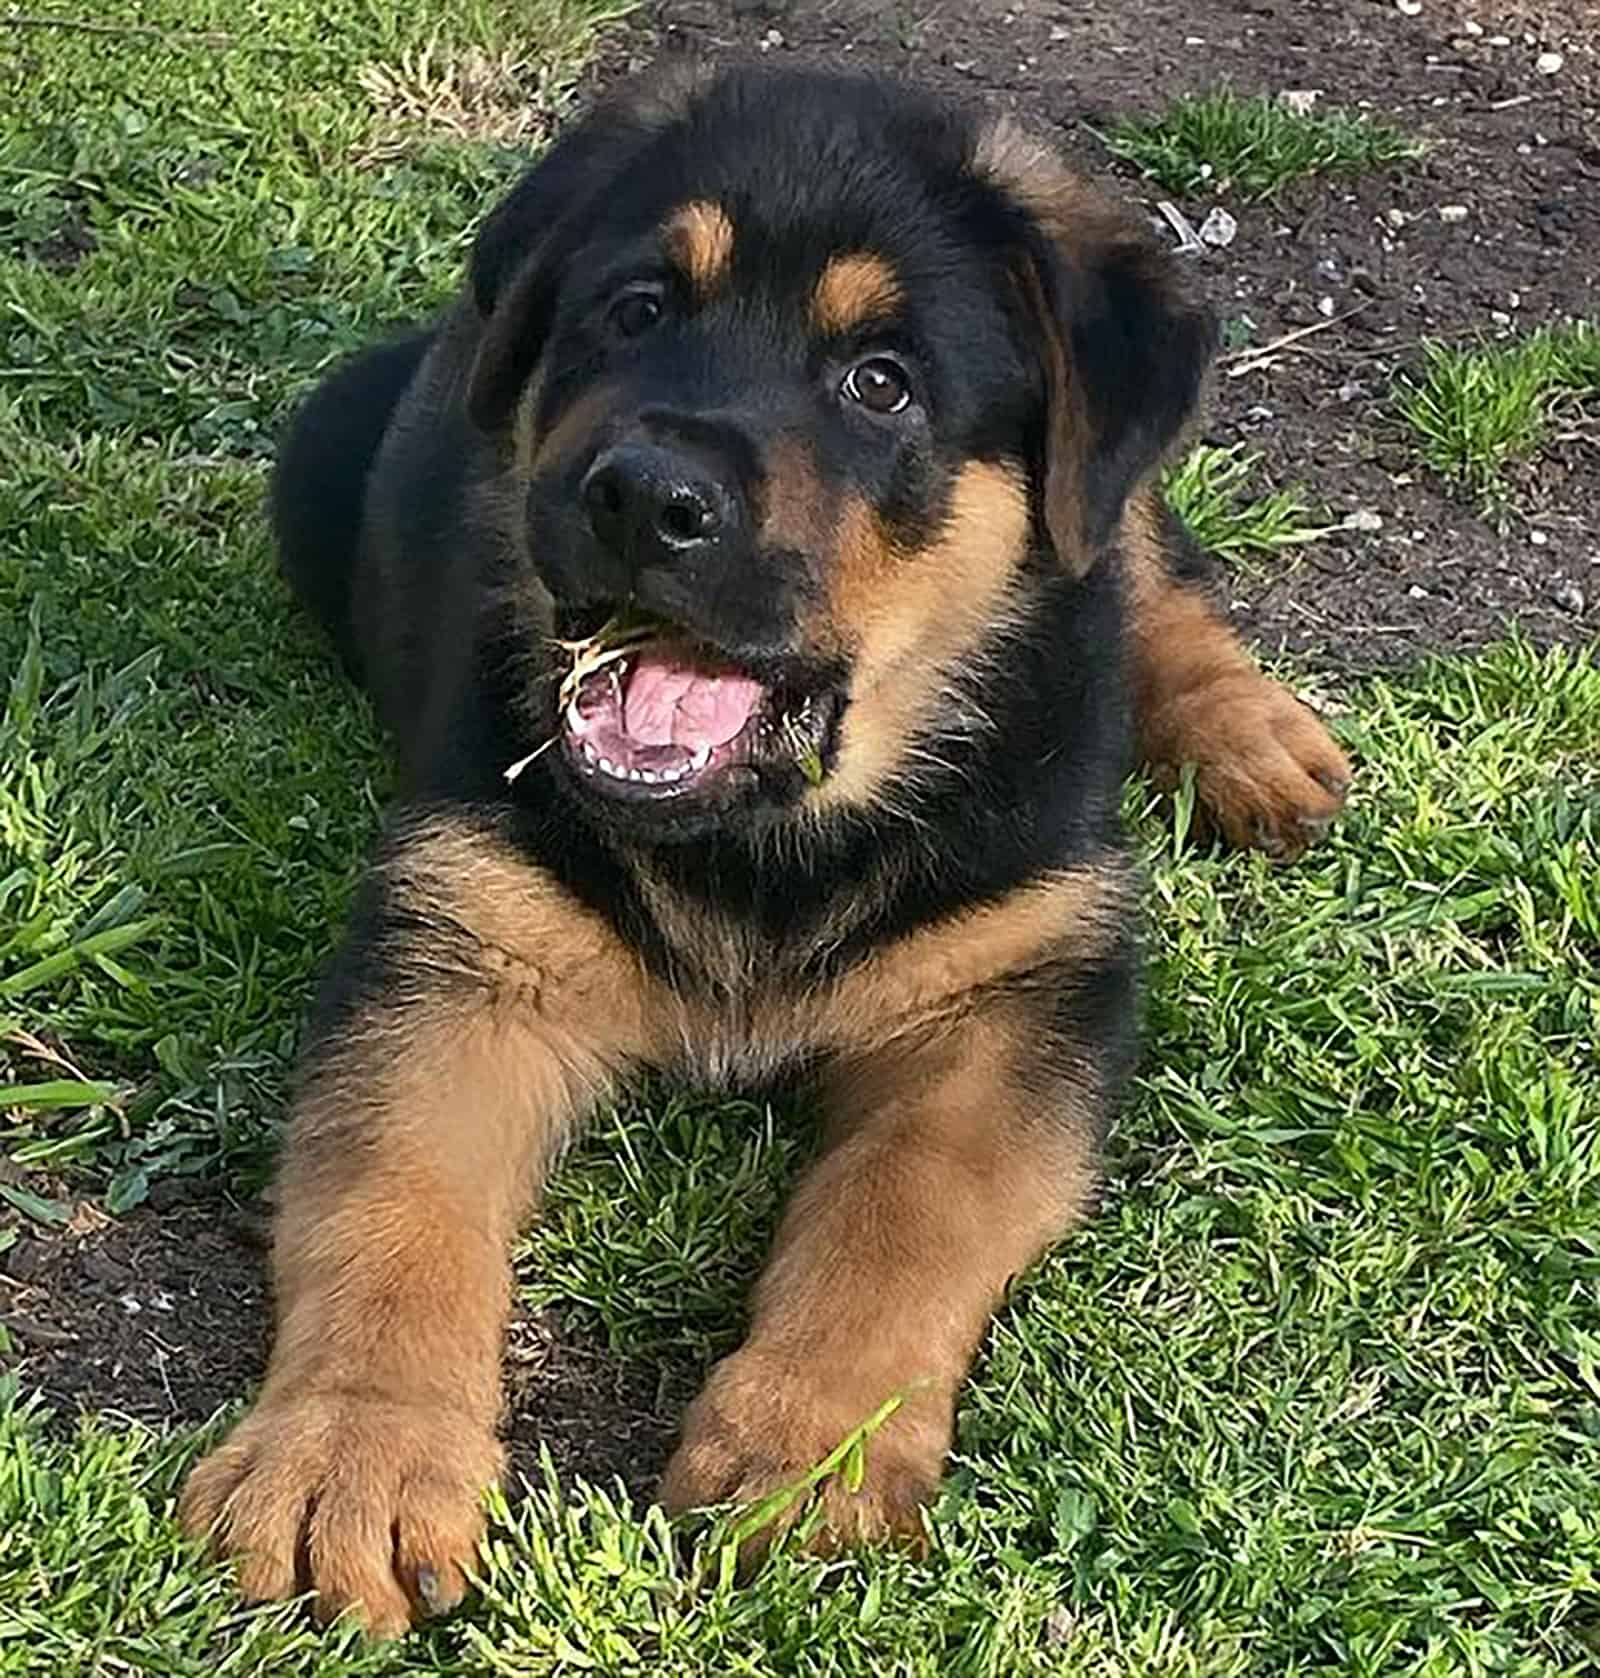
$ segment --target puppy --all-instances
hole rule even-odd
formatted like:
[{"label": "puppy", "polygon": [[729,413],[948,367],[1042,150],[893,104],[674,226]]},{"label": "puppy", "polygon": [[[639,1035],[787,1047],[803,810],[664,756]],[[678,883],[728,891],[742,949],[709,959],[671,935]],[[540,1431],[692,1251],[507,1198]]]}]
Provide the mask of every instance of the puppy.
[{"label": "puppy", "polygon": [[432,327],[356,358],[312,395],[284,449],[274,495],[282,565],[372,697],[399,753],[402,791],[309,1025],[274,1233],[277,1342],[255,1409],[188,1480],[182,1518],[233,1556],[252,1599],[314,1589],[321,1613],[352,1611],[379,1634],[458,1601],[481,1528],[480,1493],[500,1472],[498,1355],[510,1288],[507,1248],[556,1150],[617,1084],[646,1067],[713,1084],[808,1074],[828,1115],[821,1152],[794,1193],[751,1305],[749,1335],[690,1407],[660,1490],[669,1510],[758,1496],[796,1478],[895,1395],[903,1400],[868,1446],[861,1485],[827,1484],[817,1545],[907,1536],[941,1477],[959,1385],[1006,1285],[1091,1205],[1098,1141],[1130,1071],[1136,1031],[1135,891],[1118,816],[1124,776],[1137,755],[1168,777],[1192,763],[1201,800],[1225,836],[1288,857],[1327,827],[1349,771],[1317,720],[1255,667],[1218,615],[1150,477],[1195,406],[1215,332],[1145,235],[1016,128],[871,80],[743,69],[633,84],[569,130],[482,225],[464,294]]}]

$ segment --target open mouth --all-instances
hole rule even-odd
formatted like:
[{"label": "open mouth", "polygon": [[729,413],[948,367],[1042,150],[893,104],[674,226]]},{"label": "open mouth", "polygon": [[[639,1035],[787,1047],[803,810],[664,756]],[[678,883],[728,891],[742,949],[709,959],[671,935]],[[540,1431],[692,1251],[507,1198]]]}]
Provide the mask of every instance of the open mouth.
[{"label": "open mouth", "polygon": [[612,618],[600,632],[563,645],[574,657],[559,694],[559,736],[567,760],[594,789],[612,796],[641,801],[671,800],[738,780],[800,776],[813,784],[820,783],[833,705],[825,693],[766,681],[663,621]]}]

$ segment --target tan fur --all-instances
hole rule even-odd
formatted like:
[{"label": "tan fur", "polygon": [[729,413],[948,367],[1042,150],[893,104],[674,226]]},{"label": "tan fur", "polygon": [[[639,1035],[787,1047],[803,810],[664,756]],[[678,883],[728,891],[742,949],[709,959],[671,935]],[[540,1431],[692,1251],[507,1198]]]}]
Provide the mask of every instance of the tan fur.
[{"label": "tan fur", "polygon": [[983,988],[1023,976],[1044,962],[1066,957],[1085,964],[1101,958],[1120,933],[1134,904],[1132,880],[1122,867],[1106,862],[1060,870],[1029,883],[994,904],[969,909],[874,951],[829,991],[807,1001],[807,1036],[818,1045],[855,1056],[919,1034],[970,1009]]},{"label": "tan fur", "polygon": [[976,460],[963,466],[954,486],[949,517],[941,536],[920,551],[900,550],[864,504],[846,501],[836,560],[829,579],[828,616],[840,636],[855,649],[851,704],[846,714],[835,769],[811,797],[815,808],[869,803],[892,772],[905,765],[914,735],[931,721],[955,672],[969,664],[1003,624],[1006,596],[1027,549],[1028,495],[1020,471]]},{"label": "tan fur", "polygon": [[663,231],[663,243],[671,260],[686,276],[697,298],[702,302],[712,297],[726,280],[731,266],[735,238],[733,225],[725,211],[713,202],[694,200],[680,207],[668,218]]},{"label": "tan fur", "polygon": [[891,266],[881,257],[867,251],[834,256],[825,267],[814,289],[811,310],[813,324],[820,334],[840,337],[875,322],[890,318],[902,300],[903,292]]},{"label": "tan fur", "polygon": [[[754,1497],[797,1479],[896,1394],[905,1402],[867,1446],[862,1485],[853,1493],[837,1476],[824,1488],[822,1549],[864,1538],[920,1538],[918,1510],[936,1488],[949,1446],[956,1393],[985,1327],[1011,1280],[1087,1207],[1093,1184],[1093,1079],[1056,1085],[1035,1120],[1024,1127],[1012,1117],[1039,1105],[1022,1072],[1033,1049],[1004,1004],[908,1052],[887,1051],[842,1064],[826,1080],[836,1123],[832,1145],[792,1198],[752,1304],[752,1327],[743,1347],[717,1367],[685,1418],[682,1440],[664,1475],[660,1496],[669,1510]],[[771,1532],[752,1538],[747,1551],[758,1554]]]},{"label": "tan fur", "polygon": [[[376,1631],[403,1630],[415,1605],[457,1600],[480,1527],[477,1494],[500,1471],[498,1350],[509,1296],[508,1242],[561,1136],[622,1068],[649,1051],[637,961],[602,924],[488,836],[446,823],[415,833],[388,867],[388,884],[432,930],[413,952],[427,983],[370,1008],[312,1063],[296,1104],[273,1244],[278,1331],[263,1391],[249,1419],[193,1473],[183,1496],[184,1524],[239,1556],[245,1593],[267,1599],[295,1589],[301,1543],[326,1617],[356,1605]],[[399,1567],[391,1564],[390,1528],[398,1535]],[[438,1581],[415,1576],[423,1558]]]},{"label": "tan fur", "polygon": [[1199,591],[1174,580],[1165,550],[1161,516],[1152,490],[1134,496],[1123,522],[1123,553],[1134,649],[1135,702],[1141,755],[1164,784],[1172,785],[1185,764],[1195,765],[1197,799],[1231,844],[1260,847],[1277,860],[1290,860],[1324,832],[1343,804],[1350,780],[1350,764],[1316,716],[1284,687],[1263,674],[1234,633]]},{"label": "tan fur", "polygon": [[973,157],[975,172],[1005,189],[1036,220],[1048,237],[1068,248],[1090,249],[1128,235],[1128,215],[1072,170],[1050,146],[1030,133],[1008,113],[995,119],[979,138]]},{"label": "tan fur", "polygon": [[810,444],[797,437],[780,437],[767,450],[761,501],[760,534],[764,546],[791,550],[810,557],[827,553],[833,534],[834,509],[820,476]]}]

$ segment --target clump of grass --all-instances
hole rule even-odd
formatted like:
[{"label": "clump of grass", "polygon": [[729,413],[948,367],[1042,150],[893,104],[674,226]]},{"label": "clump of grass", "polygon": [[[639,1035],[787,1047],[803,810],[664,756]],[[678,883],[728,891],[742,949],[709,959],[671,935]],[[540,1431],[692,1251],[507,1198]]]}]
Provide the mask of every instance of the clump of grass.
[{"label": "clump of grass", "polygon": [[1299,490],[1291,487],[1251,499],[1247,489],[1261,461],[1259,453],[1245,453],[1240,445],[1228,447],[1201,444],[1166,474],[1163,487],[1169,503],[1202,548],[1228,561],[1264,556],[1319,539],[1331,527],[1315,521],[1311,508]]},{"label": "clump of grass", "polygon": [[1112,153],[1133,163],[1168,191],[1185,195],[1203,186],[1214,191],[1235,190],[1249,198],[1268,198],[1292,180],[1328,173],[1353,173],[1406,161],[1421,156],[1422,144],[1388,124],[1348,112],[1302,113],[1266,96],[1243,97],[1223,89],[1209,94],[1179,98],[1157,120],[1120,119],[1103,139]]},{"label": "clump of grass", "polygon": [[1436,472],[1471,491],[1488,512],[1504,504],[1506,493],[1505,469],[1511,461],[1531,456],[1545,443],[1564,408],[1600,393],[1600,327],[1585,321],[1541,329],[1514,345],[1461,349],[1430,341],[1423,346],[1424,367],[1420,378],[1401,376],[1395,393],[1399,412],[1421,438],[1424,458]]}]

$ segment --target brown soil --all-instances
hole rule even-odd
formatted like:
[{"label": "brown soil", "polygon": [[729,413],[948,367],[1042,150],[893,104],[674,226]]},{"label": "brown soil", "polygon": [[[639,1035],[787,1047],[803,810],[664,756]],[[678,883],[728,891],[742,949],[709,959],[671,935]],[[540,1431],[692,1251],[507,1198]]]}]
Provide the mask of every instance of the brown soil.
[{"label": "brown soil", "polygon": [[[1393,374],[1417,365],[1420,338],[1488,338],[1565,316],[1600,317],[1600,0],[1554,0],[1550,5],[1429,1],[1411,18],[1389,0],[782,0],[657,0],[603,73],[664,54],[772,56],[891,71],[1024,113],[1079,163],[1150,206],[1164,194],[1112,159],[1092,132],[1120,113],[1158,110],[1175,96],[1227,84],[1243,94],[1319,89],[1321,107],[1359,107],[1433,143],[1424,162],[1371,176],[1295,183],[1273,204],[1224,200],[1240,224],[1232,245],[1197,258],[1201,282],[1224,318],[1250,317],[1252,346],[1321,320],[1319,307],[1352,317],[1299,342],[1258,370],[1217,379],[1204,437],[1260,451],[1262,486],[1300,484],[1338,520],[1375,512],[1383,524],[1374,534],[1340,533],[1288,560],[1250,568],[1234,578],[1237,615],[1267,651],[1345,672],[1403,665],[1427,651],[1467,649],[1501,637],[1514,621],[1539,641],[1590,639],[1600,627],[1600,424],[1592,414],[1514,475],[1514,510],[1501,531],[1418,464],[1387,403]],[[1547,49],[1564,56],[1557,75],[1540,74],[1535,61]],[[1178,201],[1195,226],[1217,199]],[[1443,205],[1466,205],[1465,221],[1441,221]]]},{"label": "brown soil", "polygon": [[[113,1221],[84,1202],[64,1230],[32,1230],[0,1258],[0,1319],[17,1349],[12,1359],[26,1388],[41,1392],[64,1425],[82,1410],[153,1426],[200,1422],[251,1391],[265,1367],[270,1303],[265,1276],[265,1214],[210,1197],[171,1199]],[[637,1496],[658,1474],[685,1395],[683,1373],[626,1366],[597,1341],[552,1312],[519,1312],[511,1325],[505,1360],[512,1484],[540,1478],[540,1447],[548,1449],[558,1474],[607,1485],[618,1476]]]},{"label": "brown soil", "polygon": [[[1414,364],[1422,336],[1471,337],[1567,315],[1600,316],[1600,62],[1600,7],[1591,0],[1474,10],[1473,0],[1427,0],[1413,19],[1385,0],[1072,0],[905,0],[662,0],[624,37],[605,74],[665,52],[774,53],[901,71],[1026,112],[1093,172],[1109,165],[1090,128],[1110,116],[1225,81],[1244,92],[1321,88],[1324,104],[1361,105],[1436,143],[1424,164],[1348,182],[1298,184],[1270,205],[1229,204],[1241,226],[1230,248],[1199,258],[1203,281],[1226,316],[1249,314],[1258,346],[1333,312],[1360,311],[1244,376],[1219,378],[1206,436],[1262,451],[1266,483],[1302,483],[1339,517],[1365,510],[1383,518],[1376,534],[1334,536],[1295,564],[1236,576],[1240,616],[1268,649],[1341,671],[1404,664],[1428,649],[1466,648],[1499,637],[1514,620],[1541,641],[1592,636],[1600,625],[1600,479],[1592,420],[1516,474],[1516,512],[1502,534],[1414,463],[1385,403],[1393,373]],[[156,1424],[200,1420],[247,1391],[261,1371],[268,1314],[258,1216],[158,1184],[158,1204],[113,1222],[82,1207],[66,1231],[33,1229],[0,1260],[0,1316],[18,1349],[24,1384],[41,1388],[65,1417],[82,1408]],[[516,1323],[507,1355],[513,1461],[535,1473],[539,1444],[549,1446],[559,1471],[643,1487],[659,1467],[683,1395],[681,1375],[627,1367],[572,1324],[546,1313]],[[1534,58],[1547,47],[1565,54],[1559,75],[1539,75]],[[1123,169],[1122,188],[1151,203],[1156,195]],[[1467,205],[1465,222],[1441,221],[1443,204]],[[1180,206],[1197,225],[1210,205],[1201,198]]]}]

